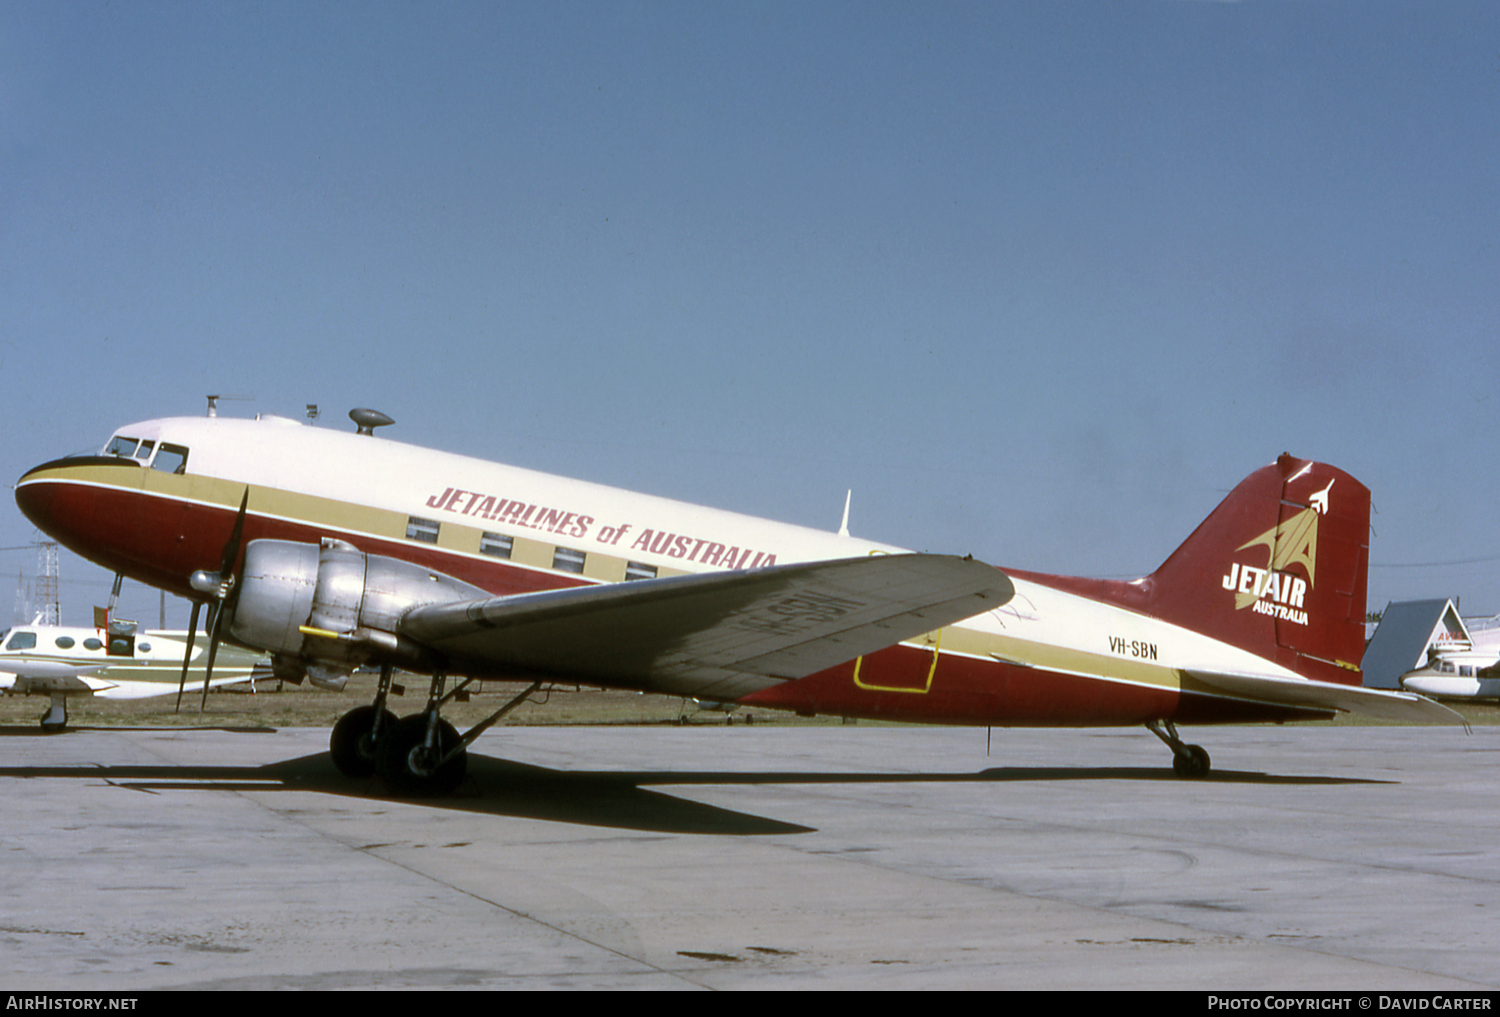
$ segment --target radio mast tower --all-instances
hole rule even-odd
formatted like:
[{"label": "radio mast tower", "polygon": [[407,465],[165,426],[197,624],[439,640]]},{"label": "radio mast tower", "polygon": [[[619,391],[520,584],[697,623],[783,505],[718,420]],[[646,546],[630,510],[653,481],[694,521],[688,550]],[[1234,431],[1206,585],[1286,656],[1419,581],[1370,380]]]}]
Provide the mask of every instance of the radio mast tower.
[{"label": "radio mast tower", "polygon": [[58,564],[58,543],[44,540],[38,543],[38,573],[35,592],[41,624],[60,625],[59,569]]}]

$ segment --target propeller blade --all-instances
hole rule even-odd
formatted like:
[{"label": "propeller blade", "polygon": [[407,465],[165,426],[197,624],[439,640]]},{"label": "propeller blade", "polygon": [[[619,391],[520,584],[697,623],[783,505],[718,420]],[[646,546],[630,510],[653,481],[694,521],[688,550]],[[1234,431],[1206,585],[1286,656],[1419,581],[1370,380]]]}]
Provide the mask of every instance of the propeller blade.
[{"label": "propeller blade", "polygon": [[209,642],[209,647],[205,670],[205,676],[200,699],[199,717],[203,714],[206,704],[206,699],[210,684],[210,680],[218,649],[220,624],[225,612],[225,605],[220,603],[210,623]]},{"label": "propeller blade", "polygon": [[177,697],[175,712],[179,712],[187,675],[195,640],[202,603],[195,600],[192,605],[188,635]]},{"label": "propeller blade", "polygon": [[229,539],[225,546],[221,562],[220,576],[229,576],[238,558],[245,520],[247,512],[249,490],[247,486],[244,492]]},{"label": "propeller blade", "polygon": [[209,623],[209,647],[200,701],[199,716],[205,711],[207,695],[220,641],[220,631],[224,615],[231,605],[236,587],[236,577],[233,571],[239,557],[245,519],[247,514],[249,490],[247,486],[244,492],[229,539],[226,543],[221,560],[220,577],[220,594]]}]

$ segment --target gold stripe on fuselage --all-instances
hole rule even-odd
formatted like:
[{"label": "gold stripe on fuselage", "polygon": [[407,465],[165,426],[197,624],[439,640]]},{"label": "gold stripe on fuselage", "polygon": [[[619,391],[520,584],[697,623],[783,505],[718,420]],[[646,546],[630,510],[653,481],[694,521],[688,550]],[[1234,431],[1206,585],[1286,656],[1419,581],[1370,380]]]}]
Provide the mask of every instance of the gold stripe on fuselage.
[{"label": "gold stripe on fuselage", "polygon": [[[596,582],[623,582],[628,559],[572,544],[555,544],[535,539],[531,530],[508,528],[498,521],[488,530],[440,519],[435,544],[407,537],[408,513],[277,488],[250,485],[249,507],[255,516],[303,525],[358,544],[360,536],[421,548],[433,548],[476,561],[513,566]],[[955,655],[1009,662],[1037,669],[1174,691],[1185,687],[1181,670],[1160,664],[1018,638],[959,625],[909,641],[905,644],[935,651],[935,666],[929,673],[928,687],[942,679],[941,656]],[[30,475],[21,483],[68,482],[140,492],[150,497],[235,511],[247,487],[239,482],[192,474],[178,475],[147,469],[61,463]],[[481,536],[488,531],[512,537],[511,557],[503,558],[481,552]],[[582,574],[553,568],[555,552],[561,547],[585,554]],[[657,567],[658,576],[687,574],[687,570]]]}]

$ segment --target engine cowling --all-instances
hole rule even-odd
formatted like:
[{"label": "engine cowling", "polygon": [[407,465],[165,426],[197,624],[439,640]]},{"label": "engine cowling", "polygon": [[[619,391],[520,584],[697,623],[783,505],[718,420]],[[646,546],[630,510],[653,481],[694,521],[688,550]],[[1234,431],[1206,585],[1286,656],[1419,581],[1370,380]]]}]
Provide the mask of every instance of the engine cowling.
[{"label": "engine cowling", "polygon": [[487,598],[488,592],[447,575],[399,559],[365,553],[343,541],[325,537],[319,544],[263,539],[248,543],[229,632],[236,640],[286,658],[297,659],[317,684],[338,688],[355,667],[373,661],[424,671],[434,664],[423,649],[398,633],[399,619],[415,606]]}]

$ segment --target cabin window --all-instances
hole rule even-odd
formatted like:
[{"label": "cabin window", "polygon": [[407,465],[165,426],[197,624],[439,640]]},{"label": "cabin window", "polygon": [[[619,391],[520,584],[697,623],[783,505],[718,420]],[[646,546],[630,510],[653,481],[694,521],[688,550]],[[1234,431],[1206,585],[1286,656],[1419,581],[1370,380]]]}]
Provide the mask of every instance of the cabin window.
[{"label": "cabin window", "polygon": [[32,648],[36,647],[36,633],[29,631],[19,631],[12,635],[5,648],[12,651]]},{"label": "cabin window", "polygon": [[75,644],[75,640],[69,636],[58,636],[55,641],[55,645],[62,650],[71,649]]},{"label": "cabin window", "polygon": [[151,649],[151,644],[142,642],[138,644],[139,651],[144,654],[150,653]]},{"label": "cabin window", "polygon": [[107,456],[115,456],[125,458],[133,458],[138,444],[138,439],[121,436],[114,436],[103,453]]},{"label": "cabin window", "polygon": [[156,470],[180,475],[184,473],[189,451],[186,447],[166,443],[162,443],[150,467]]},{"label": "cabin window", "polygon": [[491,556],[508,559],[512,556],[513,546],[513,537],[487,532],[481,534],[480,549],[481,553]]},{"label": "cabin window", "polygon": [[437,521],[415,517],[409,517],[406,533],[407,539],[436,544],[438,540],[440,525]]},{"label": "cabin window", "polygon": [[85,649],[92,650],[98,650],[103,648],[103,644],[101,640],[97,638],[91,637],[84,640],[83,645]]},{"label": "cabin window", "polygon": [[560,547],[554,552],[553,569],[579,574],[583,572],[586,555],[583,551]]},{"label": "cabin window", "polygon": [[656,578],[658,573],[656,566],[631,561],[626,564],[625,577],[626,581]]}]

